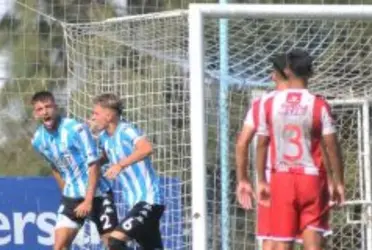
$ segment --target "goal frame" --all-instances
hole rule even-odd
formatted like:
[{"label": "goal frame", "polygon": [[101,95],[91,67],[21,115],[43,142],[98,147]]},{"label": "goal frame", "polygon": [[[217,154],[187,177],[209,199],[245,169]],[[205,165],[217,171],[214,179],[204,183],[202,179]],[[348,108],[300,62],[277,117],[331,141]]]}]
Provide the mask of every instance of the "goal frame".
[{"label": "goal frame", "polygon": [[[235,18],[239,17],[244,18],[278,19],[282,18],[289,19],[337,20],[372,20],[372,6],[364,5],[334,5],[264,4],[190,4],[188,13],[189,23],[189,58],[190,80],[190,109],[191,143],[192,191],[192,249],[207,250],[208,248],[206,192],[206,138],[205,119],[204,88],[204,64],[204,18],[208,17],[219,18]],[[366,200],[370,202],[372,198],[371,186],[370,153],[369,139],[364,145],[364,169],[369,173],[366,177]],[[357,103],[363,103],[363,109],[368,111],[363,113],[363,136],[370,137],[369,124],[369,112],[368,112],[370,100],[364,99],[342,100],[342,103],[349,102],[350,104]],[[372,223],[369,223],[367,230],[367,237],[372,237]],[[372,250],[372,243],[368,243],[366,250]],[[224,237],[224,241],[229,240]]]}]

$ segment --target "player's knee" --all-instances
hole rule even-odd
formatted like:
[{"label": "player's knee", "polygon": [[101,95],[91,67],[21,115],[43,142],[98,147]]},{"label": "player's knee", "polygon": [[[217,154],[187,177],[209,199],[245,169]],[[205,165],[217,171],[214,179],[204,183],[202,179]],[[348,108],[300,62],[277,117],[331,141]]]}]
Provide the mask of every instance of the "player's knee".
[{"label": "player's knee", "polygon": [[263,240],[262,245],[262,250],[274,250],[274,246],[272,241],[270,240]]},{"label": "player's knee", "polygon": [[108,239],[108,244],[109,250],[128,250],[126,242],[110,236]]},{"label": "player's knee", "polygon": [[55,242],[54,247],[53,245],[53,250],[62,250],[67,249],[70,247],[66,244],[61,242]]},{"label": "player's knee", "polygon": [[303,234],[304,245],[304,249],[307,250],[320,250],[324,249],[323,246],[325,242],[323,237],[322,237],[321,233],[318,232],[313,230],[305,230]]},{"label": "player's knee", "polygon": [[273,249],[278,250],[292,250],[293,248],[293,243],[291,242],[273,242]]},{"label": "player's knee", "polygon": [[63,246],[59,245],[54,244],[56,245],[53,246],[53,250],[61,250],[65,249]]}]

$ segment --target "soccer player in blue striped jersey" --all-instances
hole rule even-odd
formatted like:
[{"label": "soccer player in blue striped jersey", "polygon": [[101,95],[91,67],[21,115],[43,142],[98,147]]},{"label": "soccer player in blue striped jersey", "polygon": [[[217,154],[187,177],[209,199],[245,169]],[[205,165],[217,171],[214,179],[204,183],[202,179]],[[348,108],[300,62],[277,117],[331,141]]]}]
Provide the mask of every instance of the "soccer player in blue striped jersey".
[{"label": "soccer player in blue striped jersey", "polygon": [[79,229],[88,217],[96,224],[98,231],[107,245],[108,236],[118,224],[118,221],[112,193],[109,182],[100,174],[100,170],[98,148],[89,130],[88,126],[73,119],[65,118],[60,115],[52,93],[45,91],[34,93],[32,101],[34,117],[42,122],[33,136],[32,144],[34,148],[50,165],[54,176],[62,191],[62,198],[61,205],[58,212],[57,222],[55,228],[55,235],[54,250],[61,250],[69,247],[77,234]]},{"label": "soccer player in blue striped jersey", "polygon": [[105,155],[104,157],[108,158],[111,165],[106,172],[106,176],[111,179],[116,179],[119,183],[121,187],[122,197],[131,209],[113,233],[109,239],[109,245],[111,250],[118,250],[127,249],[127,242],[134,239],[144,250],[148,250],[163,249],[159,222],[164,210],[163,200],[159,186],[159,178],[152,165],[152,161],[150,157],[152,153],[152,145],[143,133],[131,123],[121,120],[120,118],[122,107],[120,100],[115,94],[103,94],[95,98],[92,121],[97,129],[102,131],[99,137],[99,141]]}]

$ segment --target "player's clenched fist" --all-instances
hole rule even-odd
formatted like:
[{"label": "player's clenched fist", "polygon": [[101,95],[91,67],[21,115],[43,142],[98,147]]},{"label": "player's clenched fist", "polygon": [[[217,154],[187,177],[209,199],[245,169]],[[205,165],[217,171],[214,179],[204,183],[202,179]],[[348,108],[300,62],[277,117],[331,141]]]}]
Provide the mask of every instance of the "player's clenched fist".
[{"label": "player's clenched fist", "polygon": [[120,172],[121,172],[122,168],[119,164],[115,164],[113,165],[106,171],[105,176],[110,179],[115,179]]},{"label": "player's clenched fist", "polygon": [[270,205],[270,187],[268,183],[263,181],[259,181],[261,182],[258,182],[257,191],[257,197],[258,201],[262,206],[269,207]]},{"label": "player's clenched fist", "polygon": [[242,180],[238,183],[236,191],[237,199],[240,205],[245,209],[252,209],[253,207],[253,199],[255,198],[255,194],[253,189],[250,183],[246,180]]}]

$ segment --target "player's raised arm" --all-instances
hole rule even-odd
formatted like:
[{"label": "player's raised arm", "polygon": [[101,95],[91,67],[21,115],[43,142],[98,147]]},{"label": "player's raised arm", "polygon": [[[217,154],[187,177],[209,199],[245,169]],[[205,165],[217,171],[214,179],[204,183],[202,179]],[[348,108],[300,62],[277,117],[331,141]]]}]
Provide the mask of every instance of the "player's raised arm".
[{"label": "player's raised arm", "polygon": [[327,153],[329,157],[330,166],[331,166],[334,178],[335,186],[335,191],[338,197],[336,199],[337,204],[343,203],[345,198],[344,195],[344,172],[343,159],[341,149],[339,144],[333,117],[332,116],[330,107],[328,103],[323,99],[319,99],[318,102],[321,109],[322,134],[323,139],[325,148],[327,149]]},{"label": "player's raised arm", "polygon": [[100,169],[98,152],[96,144],[92,135],[89,130],[87,126],[83,124],[79,124],[76,129],[75,138],[77,144],[81,147],[77,147],[82,150],[84,155],[86,159],[86,163],[89,167],[88,177],[89,176],[85,199],[83,203],[84,206],[79,213],[79,206],[76,211],[82,216],[86,216],[86,213],[90,212],[90,211],[95,194],[99,178],[100,178]]}]

